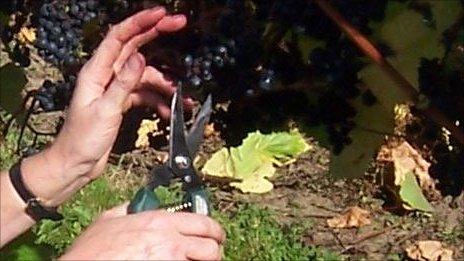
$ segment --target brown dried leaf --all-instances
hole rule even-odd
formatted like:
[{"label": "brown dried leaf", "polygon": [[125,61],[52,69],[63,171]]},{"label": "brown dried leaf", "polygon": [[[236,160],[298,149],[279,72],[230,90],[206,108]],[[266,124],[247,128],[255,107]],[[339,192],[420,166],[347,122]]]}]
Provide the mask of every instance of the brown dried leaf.
[{"label": "brown dried leaf", "polygon": [[390,144],[382,147],[378,157],[379,160],[385,162],[392,162],[394,166],[395,185],[399,186],[403,181],[406,174],[410,172],[414,174],[418,180],[421,188],[426,191],[435,191],[435,182],[430,176],[428,172],[430,165],[430,163],[425,160],[408,142],[404,141],[394,145]]},{"label": "brown dried leaf", "polygon": [[356,206],[352,207],[342,215],[327,220],[327,223],[329,227],[334,228],[345,228],[360,227],[366,225],[371,224],[371,220],[369,218],[370,214],[369,211],[363,209]]},{"label": "brown dried leaf", "polygon": [[205,127],[204,132],[204,136],[205,138],[212,137],[217,137],[221,134],[215,129],[214,123],[210,123],[212,124],[206,124]]},{"label": "brown dried leaf", "polygon": [[419,241],[414,244],[410,246],[405,249],[408,257],[413,260],[424,261],[453,260],[453,251],[449,249],[444,248],[441,242],[437,241]]}]

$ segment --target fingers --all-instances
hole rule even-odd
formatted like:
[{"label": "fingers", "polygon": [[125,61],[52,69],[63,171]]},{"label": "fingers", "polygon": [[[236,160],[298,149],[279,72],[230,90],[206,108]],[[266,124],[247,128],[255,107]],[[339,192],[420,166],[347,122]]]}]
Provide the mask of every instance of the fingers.
[{"label": "fingers", "polygon": [[177,31],[181,29],[187,24],[187,20],[185,16],[183,15],[175,15],[173,16],[166,16],[159,21],[156,25],[157,30],[160,32],[173,32]]},{"label": "fingers", "polygon": [[[141,82],[142,88],[144,87],[152,89],[166,97],[171,98],[175,92],[176,88],[174,82],[168,79],[158,70],[151,66],[147,66],[142,77]],[[195,102],[190,98],[184,98],[184,105],[186,110],[190,110],[195,106]]]},{"label": "fingers", "polygon": [[127,42],[124,46],[122,50],[113,67],[116,72],[120,69],[122,65],[127,58],[132,53],[140,47],[157,37],[159,33],[168,32],[174,32],[179,30],[185,26],[187,22],[185,16],[181,15],[176,15],[172,16],[165,16],[152,28],[145,32],[134,37]]},{"label": "fingers", "polygon": [[117,73],[107,90],[104,94],[102,98],[103,104],[111,104],[115,106],[110,108],[111,109],[118,108],[121,112],[123,109],[127,99],[132,91],[137,85],[141,78],[144,70],[145,65],[145,61],[143,56],[139,53],[133,53],[129,58],[122,68],[119,73]]},{"label": "fingers", "polygon": [[117,206],[102,213],[103,214],[99,217],[102,219],[117,218],[117,217],[126,216],[127,214],[127,210],[129,203],[130,202],[125,202],[124,204]]},{"label": "fingers", "polygon": [[225,239],[225,233],[221,226],[215,221],[209,217],[201,215],[190,213],[182,212],[184,213],[176,213],[171,216],[171,221],[177,228],[180,233],[186,236],[194,236],[205,237],[213,239],[219,243],[222,243]]},{"label": "fingers", "polygon": [[[146,34],[157,36],[152,32],[157,30],[155,29],[149,30],[154,27],[157,22],[165,16],[166,12],[164,8],[160,7],[156,7],[156,8],[144,10],[128,18],[122,22],[112,27],[107,35],[95,52],[93,56],[84,67],[83,70],[90,72],[93,72],[93,75],[99,75],[93,79],[93,81],[104,87],[108,84],[112,76],[113,70],[113,65],[120,55],[123,48],[127,41],[128,41],[139,34],[148,30]],[[131,51],[130,53],[126,58],[132,53]]]},{"label": "fingers", "polygon": [[173,81],[166,79],[166,77],[159,71],[153,67],[151,66],[147,66],[144,72],[141,80],[141,84],[145,86],[149,86],[157,90],[158,92],[167,97],[171,97],[174,93],[175,91],[175,85]]},{"label": "fingers", "polygon": [[221,260],[221,253],[220,246],[217,241],[209,238],[193,237],[188,236],[182,240],[188,241],[184,243],[188,246],[187,247],[185,255],[190,260]]},{"label": "fingers", "polygon": [[147,106],[152,108],[156,110],[157,114],[163,119],[168,119],[170,116],[170,107],[166,102],[160,95],[153,91],[146,89],[141,89],[131,94],[129,98],[129,102],[130,106],[124,109],[127,110],[133,106]]}]

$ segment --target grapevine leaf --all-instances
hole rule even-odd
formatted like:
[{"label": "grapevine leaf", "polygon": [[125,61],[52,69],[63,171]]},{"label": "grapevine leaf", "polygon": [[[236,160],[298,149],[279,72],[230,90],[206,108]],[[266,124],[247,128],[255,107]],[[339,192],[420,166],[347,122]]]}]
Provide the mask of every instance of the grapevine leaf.
[{"label": "grapevine leaf", "polygon": [[22,98],[21,93],[24,87],[28,81],[25,74],[24,70],[20,67],[16,66],[12,63],[9,63],[0,67],[0,106],[7,111],[12,114],[16,112],[21,108],[22,104]]},{"label": "grapevine leaf", "polygon": [[306,64],[308,62],[310,54],[314,49],[318,47],[322,47],[324,45],[324,41],[314,38],[311,37],[305,34],[298,34],[298,48],[302,56],[302,63]]},{"label": "grapevine leaf", "polygon": [[276,170],[271,162],[266,162],[253,172],[248,178],[244,178],[242,182],[231,182],[230,185],[239,189],[243,192],[248,193],[246,192],[257,193],[264,193],[268,192],[273,189],[273,184],[264,178],[274,175]]},{"label": "grapevine leaf", "polygon": [[360,97],[351,104],[357,109],[358,113],[354,119],[356,126],[350,133],[352,143],[344,148],[340,154],[331,156],[330,172],[332,176],[339,178],[346,177],[350,178],[359,177],[363,175],[367,169],[375,153],[380,146],[384,138],[384,133],[393,133],[394,123],[394,118],[393,111],[386,110],[381,104],[377,103],[369,107],[362,104]]},{"label": "grapevine leaf", "polygon": [[282,165],[306,151],[310,149],[310,147],[298,131],[263,134],[258,131],[249,134],[242,144],[238,147],[228,149],[224,148],[215,153],[205,164],[202,171],[208,175],[220,177],[227,177],[241,180],[241,182],[233,182],[229,185],[236,187],[244,192],[263,193],[270,191],[273,186],[266,178],[274,176],[275,170],[273,164],[278,165]]},{"label": "grapevine leaf", "polygon": [[416,180],[415,176],[412,172],[408,172],[404,177],[404,179],[401,184],[399,194],[402,200],[411,208],[427,212],[431,212],[435,210],[433,208],[423,194],[419,185]]},{"label": "grapevine leaf", "polygon": [[[372,25],[374,33],[373,38],[387,44],[396,53],[393,57],[388,59],[395,69],[399,71],[413,86],[418,87],[418,72],[417,68],[422,57],[428,58],[443,57],[446,48],[441,44],[442,34],[457,18],[460,12],[461,8],[459,1],[430,1],[430,6],[436,21],[436,27],[427,26],[423,19],[422,15],[408,8],[405,3],[393,2],[389,2],[386,11],[386,17],[384,22]],[[406,93],[397,86],[394,81],[390,78],[374,63],[365,67],[360,73],[361,79],[371,88],[373,92],[387,108],[393,108],[395,104],[404,102],[408,100]]]}]

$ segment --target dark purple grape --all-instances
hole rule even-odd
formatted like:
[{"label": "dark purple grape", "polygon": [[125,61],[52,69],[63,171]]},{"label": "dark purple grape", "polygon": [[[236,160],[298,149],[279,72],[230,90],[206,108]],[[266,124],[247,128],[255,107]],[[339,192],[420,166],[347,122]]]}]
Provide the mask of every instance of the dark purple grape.
[{"label": "dark purple grape", "polygon": [[69,55],[65,58],[64,63],[67,66],[71,66],[77,64],[78,60],[72,55]]},{"label": "dark purple grape", "polygon": [[195,87],[197,87],[201,85],[201,79],[196,75],[195,75],[191,78],[190,79],[190,83]]},{"label": "dark purple grape", "polygon": [[56,55],[60,60],[64,60],[68,54],[70,52],[64,47],[60,48],[57,52]]},{"label": "dark purple grape", "polygon": [[95,11],[96,10],[98,6],[98,2],[94,0],[89,0],[87,3],[87,8],[92,11]]},{"label": "dark purple grape", "polygon": [[57,41],[56,42],[59,47],[63,47],[66,46],[67,42],[65,36],[61,35],[63,36],[58,37]]},{"label": "dark purple grape", "polygon": [[40,15],[43,16],[47,17],[50,16],[51,10],[51,5],[49,4],[44,4],[40,9]]},{"label": "dark purple grape", "polygon": [[39,38],[36,43],[36,46],[40,48],[47,49],[49,45],[49,43],[47,39],[48,38]]}]

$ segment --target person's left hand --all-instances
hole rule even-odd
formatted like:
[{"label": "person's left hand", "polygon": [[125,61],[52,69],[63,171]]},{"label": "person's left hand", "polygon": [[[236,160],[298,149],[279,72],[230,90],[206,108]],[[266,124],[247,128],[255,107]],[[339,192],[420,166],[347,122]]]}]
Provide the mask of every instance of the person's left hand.
[{"label": "person's left hand", "polygon": [[[161,33],[174,32],[186,26],[186,18],[182,15],[166,15],[165,8],[157,7],[137,13],[111,28],[91,59],[85,64],[79,74],[71,103],[64,126],[52,146],[44,152],[44,161],[56,169],[46,177],[41,177],[37,173],[33,175],[34,169],[28,170],[27,161],[23,164],[23,173],[31,176],[25,178],[31,190],[45,200],[44,205],[55,206],[61,203],[75,191],[100,175],[105,166],[122,121],[124,111],[134,106],[144,105],[153,107],[162,118],[169,118],[170,110],[163,97],[169,97],[174,93],[175,88],[173,83],[165,79],[161,73],[151,66],[146,66],[144,57],[138,51],[139,47],[155,38]],[[57,179],[56,188],[45,187],[41,185],[44,178]],[[186,103],[192,105],[192,101],[188,99]]]}]

